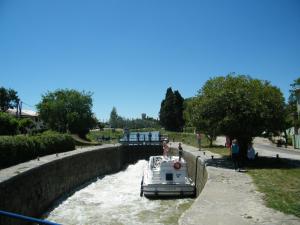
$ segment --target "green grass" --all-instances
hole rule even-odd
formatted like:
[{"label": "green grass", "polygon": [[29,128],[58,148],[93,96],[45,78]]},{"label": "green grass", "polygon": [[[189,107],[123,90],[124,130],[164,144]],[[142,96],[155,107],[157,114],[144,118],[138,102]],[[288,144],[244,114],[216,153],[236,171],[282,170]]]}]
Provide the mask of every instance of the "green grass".
[{"label": "green grass", "polygon": [[225,147],[214,146],[212,147],[205,147],[204,149],[213,153],[215,153],[221,155],[225,157],[229,157],[230,155],[230,149]]},{"label": "green grass", "polygon": [[73,134],[74,135],[71,135],[75,143],[76,147],[81,147],[90,146],[101,145],[102,143],[95,141],[90,141],[90,139],[86,140],[81,138],[77,135]]},{"label": "green grass", "polygon": [[92,141],[97,142],[98,140],[98,138],[103,138],[101,137],[108,138],[109,136],[110,140],[105,140],[100,142],[103,143],[118,143],[120,137],[121,138],[123,135],[123,130],[117,129],[114,130],[114,131],[111,129],[104,129],[106,130],[96,131],[91,131],[87,134],[87,138]]},{"label": "green grass", "polygon": [[[181,142],[188,145],[199,148],[198,143],[196,137],[197,136],[193,133],[181,133],[177,132],[163,131],[162,134],[168,135],[170,141],[173,141],[173,139],[176,141]],[[208,151],[219,154],[223,156],[227,156],[227,158],[230,154],[230,149],[226,148],[222,146],[217,146],[209,147],[209,141],[206,137],[206,136],[202,134],[201,137],[201,148],[202,148]]]},{"label": "green grass", "polygon": [[[199,147],[198,144],[196,137],[196,134],[192,133],[187,133],[181,132],[183,133],[177,132],[166,131],[162,131],[160,132],[164,135],[168,135],[170,141],[175,141],[184,143],[195,147]],[[208,146],[209,143],[207,139],[204,135],[201,135],[201,146]]]},{"label": "green grass", "polygon": [[277,168],[273,169],[267,168],[269,169],[250,169],[249,172],[253,179],[255,184],[260,192],[264,193],[265,197],[266,204],[267,206],[288,214],[292,214],[300,218],[300,168],[287,168],[285,169],[281,168]]}]

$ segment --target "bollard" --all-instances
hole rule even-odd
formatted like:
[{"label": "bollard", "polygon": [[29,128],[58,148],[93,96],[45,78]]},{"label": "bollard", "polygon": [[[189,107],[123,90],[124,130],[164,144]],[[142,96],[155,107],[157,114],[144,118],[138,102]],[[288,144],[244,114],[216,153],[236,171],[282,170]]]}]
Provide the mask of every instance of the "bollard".
[{"label": "bollard", "polygon": [[214,159],[214,157],[215,156],[211,155],[211,159]]},{"label": "bollard", "polygon": [[37,161],[40,161],[39,155],[37,158]]},{"label": "bollard", "polygon": [[203,153],[205,156],[205,151]]},{"label": "bollard", "polygon": [[276,154],[276,158],[279,159],[279,154]]}]

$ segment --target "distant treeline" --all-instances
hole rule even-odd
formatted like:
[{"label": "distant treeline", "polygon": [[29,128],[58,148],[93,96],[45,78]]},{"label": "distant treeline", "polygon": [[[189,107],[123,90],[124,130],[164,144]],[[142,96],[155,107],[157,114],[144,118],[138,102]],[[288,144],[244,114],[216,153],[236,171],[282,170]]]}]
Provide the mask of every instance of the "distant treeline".
[{"label": "distant treeline", "polygon": [[137,129],[150,128],[154,128],[158,129],[161,128],[160,123],[159,125],[159,120],[149,117],[148,117],[144,114],[143,114],[141,119],[127,119],[120,116],[119,116],[115,107],[113,107],[113,108],[110,115],[109,123],[112,128],[120,128]]}]

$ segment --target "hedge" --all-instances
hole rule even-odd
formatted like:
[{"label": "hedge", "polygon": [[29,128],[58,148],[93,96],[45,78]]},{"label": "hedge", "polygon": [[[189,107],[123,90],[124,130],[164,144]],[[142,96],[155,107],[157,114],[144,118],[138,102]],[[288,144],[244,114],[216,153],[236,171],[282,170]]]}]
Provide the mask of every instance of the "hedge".
[{"label": "hedge", "polygon": [[0,169],[4,168],[23,162],[42,156],[57,153],[63,152],[75,149],[75,145],[71,135],[63,134],[47,133],[34,136],[26,136],[22,135],[12,136],[0,136]]},{"label": "hedge", "polygon": [[17,134],[18,130],[18,120],[16,118],[9,114],[8,113],[0,112],[0,135],[12,135]]}]

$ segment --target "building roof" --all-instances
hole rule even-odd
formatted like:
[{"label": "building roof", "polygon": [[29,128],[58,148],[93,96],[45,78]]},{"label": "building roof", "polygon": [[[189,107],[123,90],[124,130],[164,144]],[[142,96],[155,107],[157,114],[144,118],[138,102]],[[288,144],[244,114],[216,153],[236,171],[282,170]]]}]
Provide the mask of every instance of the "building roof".
[{"label": "building roof", "polygon": [[[21,113],[21,117],[38,117],[39,115],[38,113],[32,110],[26,109],[22,109]],[[14,108],[15,109],[8,109],[7,112],[12,115],[16,115],[16,111],[18,111]]]}]

